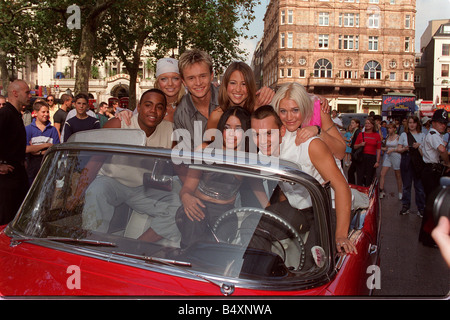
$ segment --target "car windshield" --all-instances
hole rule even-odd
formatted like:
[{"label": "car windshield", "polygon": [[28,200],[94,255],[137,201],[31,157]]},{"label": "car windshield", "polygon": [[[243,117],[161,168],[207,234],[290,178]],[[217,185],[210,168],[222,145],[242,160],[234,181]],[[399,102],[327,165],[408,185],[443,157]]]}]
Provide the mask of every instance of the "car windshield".
[{"label": "car windshield", "polygon": [[[272,282],[281,285],[294,281],[310,285],[313,278],[325,275],[331,264],[330,241],[326,201],[311,192],[311,181],[302,185],[302,176],[295,169],[288,172],[279,168],[271,171],[265,166],[207,162],[203,160],[180,163],[173,160],[170,153],[142,147],[117,149],[86,148],[66,148],[62,145],[49,154],[18,215],[8,229],[17,239],[28,238],[38,243],[42,239],[51,239],[76,239],[64,243],[63,249],[120,263],[124,259],[128,262],[135,261],[138,268],[164,268],[165,272],[180,273],[180,269],[187,269],[186,278],[194,273],[203,277],[222,277],[230,281],[250,283],[255,280]],[[91,244],[88,249],[81,246]]]}]

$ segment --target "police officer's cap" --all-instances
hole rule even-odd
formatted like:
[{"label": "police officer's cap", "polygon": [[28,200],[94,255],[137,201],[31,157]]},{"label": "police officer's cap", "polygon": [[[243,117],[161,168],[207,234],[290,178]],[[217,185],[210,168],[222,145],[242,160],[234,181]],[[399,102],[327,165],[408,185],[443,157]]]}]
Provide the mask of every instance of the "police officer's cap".
[{"label": "police officer's cap", "polygon": [[439,109],[435,111],[432,118],[432,121],[436,121],[440,122],[445,123],[447,124],[449,120],[448,119],[448,112],[444,109]]}]

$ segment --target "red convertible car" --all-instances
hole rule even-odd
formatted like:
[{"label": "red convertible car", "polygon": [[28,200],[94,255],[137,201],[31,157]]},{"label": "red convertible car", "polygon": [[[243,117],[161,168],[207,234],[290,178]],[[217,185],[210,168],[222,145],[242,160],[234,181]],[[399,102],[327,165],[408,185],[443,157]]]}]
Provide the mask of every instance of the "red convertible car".
[{"label": "red convertible car", "polygon": [[[348,235],[359,253],[352,255],[338,255],[334,245],[334,212],[328,183],[323,186],[292,163],[247,153],[230,156],[204,153],[185,153],[143,146],[145,139],[138,130],[100,129],[101,133],[92,132],[88,135],[77,134],[67,143],[53,146],[47,153],[40,171],[14,220],[0,229],[0,295],[4,297],[43,296],[172,296],[265,296],[370,295],[379,280],[378,267],[380,222],[377,181],[369,188],[351,186],[355,203]],[[216,200],[204,205],[212,218],[199,223],[186,218],[179,196],[182,173],[191,172],[198,178],[198,191]],[[308,217],[300,221],[288,219],[279,210],[291,211],[288,203],[262,207],[256,196],[256,190],[263,191],[269,199],[284,186],[301,189],[310,209]],[[221,201],[222,195],[238,190],[233,202]],[[100,142],[107,136],[111,136],[115,144]]]}]

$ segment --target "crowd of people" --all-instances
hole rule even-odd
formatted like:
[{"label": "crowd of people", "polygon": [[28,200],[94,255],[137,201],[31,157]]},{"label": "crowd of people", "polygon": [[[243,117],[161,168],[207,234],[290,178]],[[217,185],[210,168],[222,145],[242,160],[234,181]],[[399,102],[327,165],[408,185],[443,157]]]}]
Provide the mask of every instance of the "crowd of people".
[{"label": "crowd of people", "polygon": [[[33,107],[35,116],[30,124],[24,125],[23,106],[29,105],[31,97],[28,85],[22,80],[13,81],[8,88],[8,100],[0,111],[0,132],[5,139],[0,143],[0,200],[8,205],[0,209],[1,225],[11,221],[18,209],[36,172],[36,165],[51,145],[67,141],[74,132],[103,128],[135,128],[145,131],[148,146],[171,148],[179,141],[168,140],[178,128],[190,134],[190,139],[181,140],[192,150],[207,147],[203,145],[195,145],[199,133],[203,136],[208,129],[217,129],[223,134],[223,148],[240,149],[242,137],[225,129],[252,128],[254,141],[261,153],[280,157],[297,163],[319,181],[330,181],[336,213],[335,239],[337,252],[356,253],[355,245],[347,238],[351,208],[351,192],[348,183],[369,186],[381,165],[380,194],[382,198],[386,194],[384,177],[391,166],[396,174],[399,198],[403,204],[401,215],[408,212],[411,199],[411,186],[414,181],[417,207],[423,218],[420,240],[427,245],[431,243],[432,220],[426,202],[433,195],[429,192],[439,185],[438,179],[449,165],[447,146],[442,137],[448,122],[446,110],[437,110],[430,121],[429,133],[425,136],[421,130],[421,124],[417,117],[411,117],[401,127],[394,123],[383,125],[379,117],[369,117],[362,128],[357,118],[352,120],[346,134],[342,134],[335,115],[331,115],[327,99],[310,96],[303,86],[294,82],[283,85],[276,92],[266,86],[257,91],[253,71],[244,62],[234,62],[226,69],[221,86],[214,83],[213,64],[210,56],[204,51],[193,49],[182,54],[179,59],[164,58],[157,61],[155,88],[143,93],[135,111],[125,110],[115,107],[114,114],[105,103],[100,103],[95,114],[88,107],[88,97],[83,94],[61,96],[61,107],[55,106],[55,97],[51,95],[44,101],[36,101]],[[215,199],[208,198],[204,191],[213,188],[204,177],[197,177],[188,171],[180,174],[182,185],[180,191],[181,208],[177,213],[177,223],[182,235],[182,244],[187,245],[198,237],[201,223],[211,223],[202,203],[207,202],[214,208]],[[281,185],[283,197],[301,213],[309,208],[300,191]],[[164,230],[150,229],[142,235],[142,239],[153,241],[164,237]],[[272,205],[257,189],[251,189],[263,207]],[[232,202],[240,188],[240,181],[235,181],[235,186],[229,193],[227,201]],[[417,153],[423,158],[423,169],[418,171],[414,160]],[[348,178],[343,171],[341,161],[348,167]],[[79,189],[74,193],[79,196],[87,190]],[[103,210],[107,216],[108,208],[98,208],[99,212]],[[355,154],[360,148],[358,161]],[[218,137],[210,136],[212,142]],[[70,111],[73,102],[75,107]]]},{"label": "crowd of people", "polygon": [[[427,246],[436,246],[430,234],[435,225],[432,214],[432,203],[435,197],[435,192],[440,184],[440,177],[449,175],[449,158],[450,148],[449,144],[450,128],[448,113],[445,109],[437,109],[431,118],[425,116],[421,119],[413,114],[401,120],[395,119],[389,122],[381,120],[379,116],[368,117],[363,127],[361,127],[358,119],[353,118],[344,136],[347,142],[347,153],[345,164],[348,168],[348,182],[368,187],[377,173],[377,168],[382,167],[379,171],[380,179],[380,198],[385,198],[389,192],[385,187],[385,180],[387,172],[392,168],[396,179],[396,184],[390,193],[396,193],[402,204],[399,214],[404,215],[410,213],[413,184],[415,193],[414,197],[417,208],[417,215],[423,219],[419,237],[419,241]],[[356,154],[359,148],[363,148],[362,154]]]}]

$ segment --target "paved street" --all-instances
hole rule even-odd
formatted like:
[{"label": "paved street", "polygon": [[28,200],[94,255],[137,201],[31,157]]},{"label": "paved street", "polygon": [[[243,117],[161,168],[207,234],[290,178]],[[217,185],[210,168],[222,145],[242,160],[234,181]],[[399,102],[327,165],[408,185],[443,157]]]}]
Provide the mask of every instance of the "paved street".
[{"label": "paved street", "polygon": [[417,241],[421,222],[421,218],[416,215],[417,209],[413,202],[409,214],[402,217],[398,214],[401,208],[401,203],[398,199],[394,174],[391,169],[387,176],[385,187],[387,195],[381,202],[382,225],[381,230],[381,261],[380,265],[381,275],[381,289],[374,291],[374,295],[390,297],[441,297],[450,294],[450,271],[441,257],[439,249],[426,247]]}]

